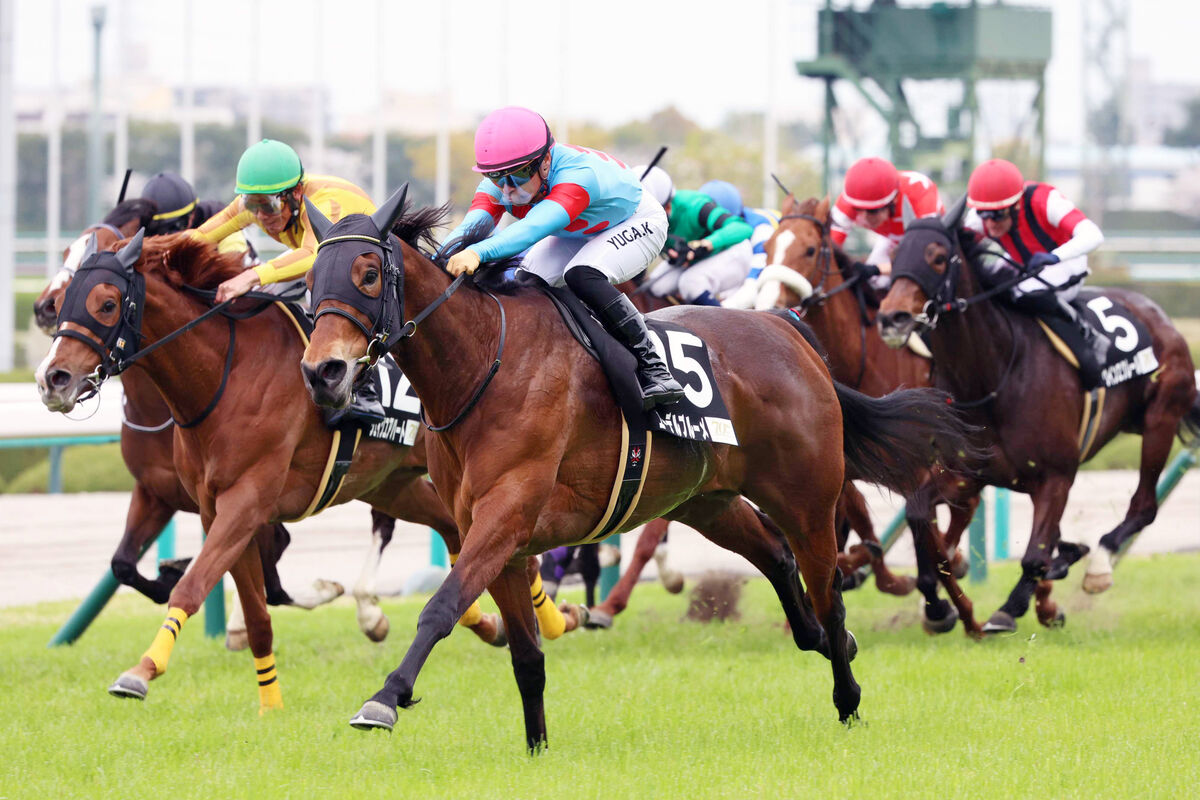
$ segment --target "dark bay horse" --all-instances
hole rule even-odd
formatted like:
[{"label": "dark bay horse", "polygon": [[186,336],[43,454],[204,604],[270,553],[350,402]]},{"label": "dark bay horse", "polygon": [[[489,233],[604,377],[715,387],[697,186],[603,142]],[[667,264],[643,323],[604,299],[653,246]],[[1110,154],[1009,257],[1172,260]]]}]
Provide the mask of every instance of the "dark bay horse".
[{"label": "dark bay horse", "polygon": [[893,258],[893,283],[877,318],[886,342],[897,348],[915,331],[924,330],[935,359],[935,385],[951,393],[980,430],[976,443],[988,453],[956,481],[945,482],[942,489],[961,497],[990,483],[1030,495],[1034,509],[1031,539],[1021,562],[1023,574],[1006,601],[984,626],[986,632],[1013,632],[1036,592],[1037,619],[1045,625],[1061,624],[1066,618],[1050,597],[1050,579],[1064,578],[1071,562],[1087,552],[1085,547],[1060,541],[1060,519],[1079,464],[1091,457],[1119,431],[1138,432],[1143,437],[1138,485],[1124,520],[1102,538],[1085,580],[1085,589],[1102,590],[1111,584],[1111,559],[1124,542],[1154,520],[1157,510],[1156,483],[1176,434],[1190,439],[1200,435],[1200,401],[1187,344],[1158,306],[1137,293],[1105,288],[1103,294],[1124,304],[1149,330],[1159,367],[1155,372],[1108,388],[1092,441],[1080,447],[1086,396],[1076,370],[1053,349],[1034,318],[993,301],[982,292],[980,280],[963,249],[974,244],[974,235],[960,228],[964,206],[962,201],[942,219],[917,219],[901,242]]},{"label": "dark bay horse", "polygon": [[[97,254],[84,266],[99,273],[82,282],[83,267],[68,288],[57,340],[36,375],[44,403],[53,411],[69,411],[85,389],[94,385],[100,364],[112,366],[113,348],[132,343],[124,358],[144,353],[129,369],[144,371],[176,420],[188,423],[175,426],[173,450],[177,476],[197,506],[208,537],[189,569],[171,591],[167,620],[147,654],[109,689],[118,696],[145,697],[149,681],[163,674],[181,624],[197,610],[225,571],[233,576],[246,620],[249,642],[260,677],[260,709],[282,706],[278,683],[261,676],[274,673],[271,624],[266,605],[259,548],[249,546],[258,531],[311,513],[332,462],[332,433],[309,399],[299,370],[285,366],[299,362],[305,346],[294,324],[278,304],[271,303],[259,314],[239,319],[210,318],[169,342],[164,338],[211,310],[207,302],[183,287],[212,288],[242,269],[241,254],[218,254],[214,246],[197,242],[184,233],[142,240],[140,233],[116,254]],[[434,528],[441,533],[451,554],[459,553],[458,528],[427,479],[424,440],[409,448],[364,439],[332,503],[361,499],[388,515]],[[481,639],[494,643],[502,630],[492,614],[470,622]],[[525,571],[536,574],[536,559],[530,559]]]},{"label": "dark bay horse", "polygon": [[[441,221],[427,210],[401,219],[405,189],[398,191],[373,216],[351,215],[330,224],[313,205],[307,209],[320,245],[313,271],[316,328],[301,367],[316,402],[336,406],[346,402],[361,364],[389,348],[420,395],[433,434],[428,443],[430,475],[464,535],[461,557],[420,615],[416,637],[398,668],[350,722],[357,728],[394,727],[398,707],[411,707],[416,677],[429,654],[471,602],[487,587],[500,607],[509,636],[513,669],[522,702],[526,745],[535,752],[546,744],[544,657],[536,641],[531,604],[523,588],[525,556],[586,539],[606,513],[621,454],[622,418],[602,370],[571,337],[548,297],[528,287],[488,291],[486,271],[472,282],[452,278],[415,246],[420,233]],[[876,400],[833,383],[803,324],[785,315],[683,306],[656,313],[691,330],[707,342],[719,389],[738,433],[739,447],[654,436],[646,447],[646,479],[620,531],[661,516],[683,521],[720,545],[744,556],[771,580],[787,616],[797,646],[829,657],[834,677],[833,700],[841,720],[855,717],[861,693],[849,666],[856,647],[846,628],[836,568],[835,508],[846,473],[901,488],[939,452],[954,453],[965,446],[962,426],[937,392],[913,389]],[[405,324],[405,308],[421,312]]]},{"label": "dark bay horse", "polygon": [[[833,377],[875,397],[902,387],[931,386],[931,362],[906,348],[893,349],[877,334],[853,287],[855,271],[851,258],[830,239],[830,202],[826,199],[809,198],[800,203],[791,193],[785,198],[780,226],[766,245],[770,267],[765,272],[785,279],[777,301],[785,306],[801,308],[803,318],[809,323],[826,349]],[[978,494],[950,507],[950,522],[943,545],[951,560],[952,575],[956,579],[964,577],[966,563],[956,547],[978,504]],[[851,494],[847,499],[847,512],[864,541],[876,540],[866,509]],[[920,584],[927,599],[934,603],[939,567],[935,559],[917,553],[923,579]],[[957,613],[935,619],[923,617],[924,629],[937,634],[952,629]],[[802,280],[794,282],[777,270],[781,266],[795,272]],[[878,580],[881,574],[873,562]],[[948,588],[952,594],[961,590]]]}]

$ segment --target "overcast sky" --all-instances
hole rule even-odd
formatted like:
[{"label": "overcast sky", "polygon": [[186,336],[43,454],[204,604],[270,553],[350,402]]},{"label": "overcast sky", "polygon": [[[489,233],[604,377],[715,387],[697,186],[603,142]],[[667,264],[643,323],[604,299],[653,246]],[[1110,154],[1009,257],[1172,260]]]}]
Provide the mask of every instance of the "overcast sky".
[{"label": "overcast sky", "polygon": [[[770,0],[692,0],[688,2],[525,0],[395,1],[384,5],[385,87],[412,93],[439,93],[445,78],[441,57],[445,40],[451,54],[448,83],[454,108],[480,113],[507,103],[525,104],[554,119],[564,112],[571,118],[613,123],[640,117],[671,103],[702,123],[713,124],[730,111],[762,110],[767,98],[768,36],[775,32],[779,107],[783,118],[814,118],[821,98],[818,82],[796,77],[790,61],[815,56],[817,0],[777,0],[778,22],[770,24]],[[260,17],[258,42],[252,41],[254,0],[109,0],[104,59],[111,81],[123,70],[148,73],[174,84],[185,78],[185,31],[191,35],[192,75],[196,86],[247,85],[256,58],[262,86],[326,85],[332,91],[333,115],[370,110],[378,93],[376,0],[257,0]],[[47,88],[53,80],[53,20],[58,6],[60,37],[58,67],[62,83],[88,81],[91,68],[90,0],[16,0],[16,78],[19,89]],[[1193,3],[1174,0],[1130,0],[1132,57],[1149,59],[1154,80],[1200,85],[1200,66],[1194,50],[1200,12]],[[1037,4],[1054,10],[1054,54],[1048,74],[1048,134],[1053,141],[1069,141],[1081,135],[1081,0],[1053,0]],[[1015,88],[985,113],[993,132],[1009,124],[1013,106],[1027,105],[1027,95]],[[853,92],[846,86],[839,96],[853,105]],[[875,125],[867,114],[862,125]]]}]

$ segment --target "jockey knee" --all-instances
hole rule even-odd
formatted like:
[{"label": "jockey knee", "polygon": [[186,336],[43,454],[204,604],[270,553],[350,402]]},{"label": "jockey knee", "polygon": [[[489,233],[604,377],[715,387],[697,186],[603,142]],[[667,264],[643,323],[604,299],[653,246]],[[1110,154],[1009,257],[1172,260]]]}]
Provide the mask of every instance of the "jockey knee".
[{"label": "jockey knee", "polygon": [[680,277],[678,288],[678,293],[683,300],[690,303],[705,293],[716,296],[716,286],[714,281],[702,273],[692,270]]}]

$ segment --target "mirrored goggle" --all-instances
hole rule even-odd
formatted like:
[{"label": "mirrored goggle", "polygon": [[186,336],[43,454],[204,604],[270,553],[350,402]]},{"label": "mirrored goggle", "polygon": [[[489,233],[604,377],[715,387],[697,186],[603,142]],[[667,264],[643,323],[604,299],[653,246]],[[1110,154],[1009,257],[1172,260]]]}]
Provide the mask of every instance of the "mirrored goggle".
[{"label": "mirrored goggle", "polygon": [[283,204],[283,199],[281,195],[244,195],[244,205],[247,210],[255,214],[272,215],[277,214],[282,210]]},{"label": "mirrored goggle", "polygon": [[484,176],[500,187],[507,185],[514,187],[524,184],[531,180],[538,171],[541,159],[539,158],[515,169],[490,172],[485,172]]},{"label": "mirrored goggle", "polygon": [[1009,211],[1008,207],[1003,209],[992,209],[978,210],[977,213],[980,218],[984,220],[996,220],[1008,217]]}]

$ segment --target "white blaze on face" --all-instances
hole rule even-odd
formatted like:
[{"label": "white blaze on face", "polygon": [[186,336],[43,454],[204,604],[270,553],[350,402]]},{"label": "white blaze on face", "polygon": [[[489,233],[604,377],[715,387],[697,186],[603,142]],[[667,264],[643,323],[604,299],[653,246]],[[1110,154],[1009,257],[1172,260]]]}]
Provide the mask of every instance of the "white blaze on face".
[{"label": "white blaze on face", "polygon": [[61,342],[61,338],[55,338],[52,342],[49,352],[39,365],[35,373],[35,380],[40,389],[44,390],[47,386],[45,378],[48,367],[55,357],[58,347]]},{"label": "white blaze on face", "polygon": [[795,243],[795,235],[789,230],[785,230],[777,233],[775,237],[775,243],[773,251],[773,265],[785,266],[787,262],[787,255],[788,249]]},{"label": "white blaze on face", "polygon": [[58,275],[55,279],[56,284],[65,271],[68,278],[74,275],[81,263],[84,251],[90,238],[93,234],[89,233],[79,237],[70,245],[62,267]]}]

